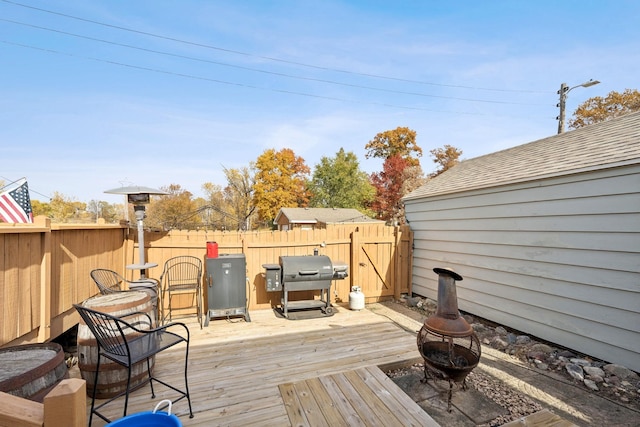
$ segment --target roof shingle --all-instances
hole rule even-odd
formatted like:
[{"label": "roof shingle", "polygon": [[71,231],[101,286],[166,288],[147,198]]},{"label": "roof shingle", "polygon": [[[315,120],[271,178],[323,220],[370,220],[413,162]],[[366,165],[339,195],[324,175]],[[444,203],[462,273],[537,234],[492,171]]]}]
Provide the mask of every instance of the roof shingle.
[{"label": "roof shingle", "polygon": [[370,222],[376,221],[363,214],[356,209],[340,208],[281,208],[276,218],[276,223],[281,215],[286,216],[290,223],[304,222],[305,223],[315,223],[319,222],[328,223]]},{"label": "roof shingle", "polygon": [[614,119],[493,153],[463,161],[404,197],[405,200],[478,189],[600,169],[609,167],[640,163],[640,112],[625,115]]}]

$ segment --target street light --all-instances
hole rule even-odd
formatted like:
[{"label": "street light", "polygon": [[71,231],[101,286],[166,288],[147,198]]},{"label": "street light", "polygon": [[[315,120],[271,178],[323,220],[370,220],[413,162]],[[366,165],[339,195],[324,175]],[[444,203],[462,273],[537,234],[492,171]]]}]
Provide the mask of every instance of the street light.
[{"label": "street light", "polygon": [[557,119],[559,120],[558,127],[558,135],[564,132],[565,113],[566,101],[568,92],[578,87],[588,87],[596,85],[601,83],[597,80],[590,79],[590,80],[584,83],[569,88],[566,83],[562,83],[559,91],[558,92],[560,101],[557,105],[560,109],[560,113]]}]

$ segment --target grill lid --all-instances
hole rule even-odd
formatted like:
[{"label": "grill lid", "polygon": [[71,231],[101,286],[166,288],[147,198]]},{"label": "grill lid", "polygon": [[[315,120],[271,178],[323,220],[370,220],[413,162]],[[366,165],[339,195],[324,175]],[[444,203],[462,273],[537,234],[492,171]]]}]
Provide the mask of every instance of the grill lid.
[{"label": "grill lid", "polygon": [[331,262],[328,256],[320,255],[305,255],[303,256],[280,256],[279,260],[282,268],[282,277],[284,282],[308,281],[321,280],[332,280],[334,272]]}]

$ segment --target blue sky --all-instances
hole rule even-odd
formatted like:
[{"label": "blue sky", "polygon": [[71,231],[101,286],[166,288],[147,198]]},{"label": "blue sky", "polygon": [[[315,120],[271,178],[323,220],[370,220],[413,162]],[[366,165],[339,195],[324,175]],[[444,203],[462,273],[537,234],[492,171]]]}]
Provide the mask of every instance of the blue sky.
[{"label": "blue sky", "polygon": [[417,143],[425,151],[421,162],[426,173],[435,169],[428,151],[449,144],[463,150],[463,158],[470,158],[557,134],[558,90],[563,81],[572,87],[594,78],[602,84],[570,91],[567,99],[567,120],[578,105],[591,97],[640,88],[640,2],[633,0],[440,1],[172,0],[0,0],[0,178],[7,182],[26,176],[34,199],[44,201],[56,191],[77,201],[103,200],[119,204],[120,197],[103,192],[126,184],[158,188],[176,183],[200,197],[202,183],[226,184],[222,169],[247,166],[268,148],[291,148],[313,168],[323,156],[333,157],[341,147],[358,155],[361,169],[369,173],[381,170],[381,161],[365,158],[365,145],[379,132],[405,126],[417,131]]}]

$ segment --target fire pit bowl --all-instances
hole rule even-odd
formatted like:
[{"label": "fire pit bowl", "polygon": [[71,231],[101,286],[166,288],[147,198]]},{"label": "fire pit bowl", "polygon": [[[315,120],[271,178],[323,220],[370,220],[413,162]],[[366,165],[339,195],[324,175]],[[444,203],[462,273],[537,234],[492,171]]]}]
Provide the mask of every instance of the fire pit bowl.
[{"label": "fire pit bowl", "polygon": [[441,379],[450,379],[455,382],[463,382],[468,374],[479,364],[480,357],[471,350],[458,344],[454,344],[450,351],[448,342],[426,342],[419,349],[421,354],[425,361],[433,371],[440,373],[444,377]]}]

